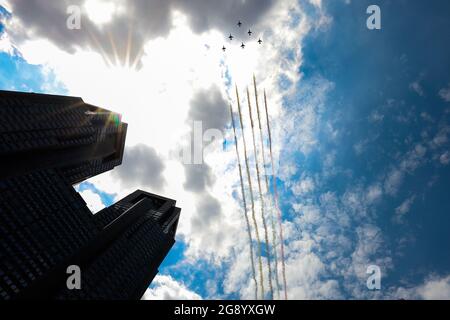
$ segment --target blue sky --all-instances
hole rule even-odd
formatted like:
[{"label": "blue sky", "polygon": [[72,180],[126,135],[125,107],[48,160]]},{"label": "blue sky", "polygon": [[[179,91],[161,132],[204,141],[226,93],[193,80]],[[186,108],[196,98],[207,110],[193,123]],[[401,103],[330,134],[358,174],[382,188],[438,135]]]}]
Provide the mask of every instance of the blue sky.
[{"label": "blue sky", "polygon": [[[337,151],[335,165],[353,170],[353,181],[342,182],[346,178],[338,175],[329,181],[329,187],[352,184],[355,180],[373,181],[384,174],[386,169],[393,165],[418,142],[425,145],[421,133],[426,132],[432,137],[437,135],[442,127],[448,127],[449,113],[449,103],[439,96],[439,90],[447,87],[450,79],[444,70],[450,70],[449,22],[446,13],[450,9],[449,4],[442,1],[435,1],[431,4],[419,1],[389,1],[382,5],[383,23],[381,31],[368,31],[364,25],[364,17],[354,18],[367,7],[368,1],[358,1],[349,8],[335,2],[326,9],[334,18],[334,25],[329,31],[312,36],[304,47],[307,61],[302,71],[307,79],[319,74],[335,84],[335,88],[327,97],[328,111],[325,118],[338,120],[334,127],[347,128],[337,146],[322,136],[321,147],[323,154],[335,147]],[[394,258],[394,272],[385,282],[393,284],[403,277],[411,276],[413,283],[431,272],[445,274],[450,268],[450,256],[442,253],[447,251],[450,238],[447,228],[450,224],[449,201],[445,195],[448,188],[449,168],[438,161],[431,160],[433,151],[427,151],[423,165],[407,174],[397,194],[380,202],[377,207],[377,222],[390,243],[394,244],[401,237],[411,234],[415,241],[402,250],[394,245],[391,250],[401,251],[403,256]],[[393,225],[389,219],[404,199],[413,196],[415,200],[407,214],[405,224]],[[360,156],[355,153],[354,145],[366,140],[370,141]],[[377,112],[384,118],[371,124],[370,118]],[[418,82],[423,91],[419,93],[412,89],[411,84]],[[447,143],[439,152],[445,153],[448,149]],[[420,116],[425,112],[433,121]],[[394,100],[389,107],[385,107],[389,100]]]},{"label": "blue sky", "polygon": [[[297,67],[292,71],[300,80],[293,80],[287,71],[276,78],[277,89],[282,93],[280,113],[274,125],[280,139],[280,175],[277,182],[286,230],[287,268],[291,297],[296,298],[450,298],[450,199],[448,195],[450,179],[450,41],[449,1],[359,1],[321,1],[321,8],[307,1],[300,1],[302,15],[292,13],[290,23],[293,31],[303,20],[311,25],[306,35],[298,35],[298,46],[280,48],[281,58]],[[185,288],[205,298],[221,298],[236,299],[245,296],[243,288],[227,289],[226,285],[238,264],[241,247],[231,248],[229,254],[221,258],[190,254],[190,238],[183,233],[159,269],[161,275],[169,276]],[[13,52],[0,52],[0,89],[42,92],[67,93],[66,85],[49,68],[28,63],[21,55],[20,48]],[[382,272],[382,290],[370,292],[366,287],[366,267],[372,264],[379,265]],[[366,26],[366,8],[371,4],[379,4],[382,16],[382,30],[368,30]],[[79,186],[79,192],[89,190],[99,195],[103,205],[113,204],[116,195],[90,181]],[[231,87],[231,79],[227,69],[225,86]],[[239,199],[239,189],[235,188],[233,197]],[[225,147],[233,149],[229,139]],[[303,275],[295,275],[294,269]],[[294,62],[301,57],[301,63]]]},{"label": "blue sky", "polygon": [[[450,7],[443,1],[424,2],[418,1],[382,1],[382,30],[369,31],[365,25],[366,16],[360,14],[370,3],[366,1],[355,1],[350,5],[336,1],[327,3],[325,11],[334,19],[330,28],[312,33],[304,42],[304,63],[300,70],[306,83],[313,83],[319,78],[333,83],[333,88],[327,94],[317,131],[320,140],[318,147],[303,161],[301,174],[320,175],[320,186],[311,197],[315,202],[323,192],[332,191],[342,197],[353,185],[364,185],[383,180],[411,149],[419,144],[427,150],[420,163],[407,170],[395,195],[383,196],[372,209],[375,223],[379,226],[391,255],[393,267],[382,283],[387,286],[397,286],[401,283],[419,284],[431,273],[444,276],[448,274],[450,258],[447,254],[450,237],[448,227],[450,223],[449,202],[446,196],[448,188],[449,167],[437,158],[449,151],[447,140],[442,146],[429,148],[431,140],[448,129],[449,103],[438,94],[444,88],[448,88],[449,76],[444,70],[450,70],[449,22],[446,14]],[[393,215],[405,199],[414,199],[402,223],[392,223]],[[337,171],[328,178],[324,178],[323,158],[334,152],[333,168]],[[338,138],[330,137],[329,124],[338,132]],[[297,99],[301,100],[304,92],[299,87]],[[400,245],[399,240],[407,238],[407,243]],[[419,84],[414,91],[414,83]]]}]

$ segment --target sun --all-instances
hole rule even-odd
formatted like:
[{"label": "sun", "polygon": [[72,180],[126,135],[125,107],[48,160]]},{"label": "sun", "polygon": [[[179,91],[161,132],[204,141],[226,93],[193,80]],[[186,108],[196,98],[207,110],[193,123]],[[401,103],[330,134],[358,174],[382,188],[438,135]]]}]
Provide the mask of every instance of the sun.
[{"label": "sun", "polygon": [[[98,25],[103,25],[111,21],[114,15],[118,14],[121,11],[117,1],[113,2],[101,0],[87,0],[84,4],[84,8],[86,11],[88,16],[91,21]],[[119,3],[122,1],[118,1]]]}]

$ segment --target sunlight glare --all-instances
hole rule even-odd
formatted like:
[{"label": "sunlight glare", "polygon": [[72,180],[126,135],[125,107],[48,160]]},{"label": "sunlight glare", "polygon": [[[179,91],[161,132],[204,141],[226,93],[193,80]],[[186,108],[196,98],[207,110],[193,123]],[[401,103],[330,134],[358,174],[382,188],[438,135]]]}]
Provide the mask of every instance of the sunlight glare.
[{"label": "sunlight glare", "polygon": [[111,21],[113,16],[118,13],[119,6],[115,3],[102,0],[88,0],[84,3],[84,7],[87,12],[88,16],[90,20],[98,25],[102,25],[107,23]]}]

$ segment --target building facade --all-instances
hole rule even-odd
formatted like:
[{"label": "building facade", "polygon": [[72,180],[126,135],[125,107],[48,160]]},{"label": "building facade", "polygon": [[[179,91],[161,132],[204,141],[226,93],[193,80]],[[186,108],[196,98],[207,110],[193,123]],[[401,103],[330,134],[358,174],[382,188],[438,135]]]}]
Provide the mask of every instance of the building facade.
[{"label": "building facade", "polygon": [[[157,273],[160,264],[174,243],[180,210],[175,205],[175,201],[139,190],[94,215],[73,186],[89,178],[112,169],[122,163],[127,126],[118,114],[87,104],[80,98],[0,91],[0,299],[139,299]],[[66,282],[68,266],[79,266],[81,289],[69,289]]]}]

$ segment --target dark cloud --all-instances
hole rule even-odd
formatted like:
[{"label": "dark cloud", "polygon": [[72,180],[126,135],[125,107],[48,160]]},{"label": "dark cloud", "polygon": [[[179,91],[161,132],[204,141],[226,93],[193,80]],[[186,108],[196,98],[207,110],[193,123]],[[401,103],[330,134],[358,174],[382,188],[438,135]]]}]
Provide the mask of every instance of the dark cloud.
[{"label": "dark cloud", "polygon": [[211,186],[215,180],[213,176],[211,168],[206,164],[202,164],[198,165],[185,165],[186,180],[184,184],[184,188],[189,191],[196,192],[203,192],[207,186]]},{"label": "dark cloud", "polygon": [[124,12],[113,16],[111,21],[102,26],[94,24],[83,10],[81,30],[71,30],[66,27],[66,22],[68,17],[67,8],[71,5],[77,5],[83,8],[84,0],[59,1],[37,0],[12,0],[11,5],[14,17],[19,18],[24,29],[18,30],[9,30],[10,35],[18,41],[33,37],[47,38],[64,50],[72,53],[78,48],[89,48],[103,54],[114,63],[115,53],[121,63],[126,62],[128,42],[130,46],[130,60],[139,59],[142,48],[146,41],[159,36],[166,36],[172,27],[172,10],[179,10],[187,14],[191,27],[197,32],[202,32],[212,28],[217,28],[227,34],[239,18],[249,24],[255,23],[271,6],[272,0],[229,0],[225,1],[221,0],[124,0],[125,8]]},{"label": "dark cloud", "polygon": [[[179,0],[174,2],[176,3],[176,7],[180,9],[188,15],[191,27],[195,32],[202,32],[211,28],[215,28],[225,33],[242,30],[248,31],[248,28],[254,26],[265,14],[275,1],[271,0],[219,0]],[[239,30],[236,25],[239,19],[243,24]]]},{"label": "dark cloud", "polygon": [[[128,43],[130,39],[130,58],[131,62],[138,57],[145,41],[158,36],[165,36],[171,28],[170,9],[170,1],[162,0],[154,0],[150,1],[142,0],[124,1],[127,5],[126,10],[121,14],[115,15],[111,21],[103,26],[99,26],[90,21],[83,7],[84,1],[79,0],[63,1],[31,0],[14,0],[11,4],[14,16],[20,19],[26,31],[25,33],[14,33],[14,29],[9,31],[17,38],[42,37],[47,38],[64,50],[72,53],[77,48],[90,48],[107,56],[110,61],[114,62],[115,53],[123,64],[126,60]],[[78,5],[82,9],[81,30],[70,30],[65,26],[68,18],[67,9],[69,5]]]},{"label": "dark cloud", "polygon": [[124,186],[135,188],[139,186],[151,187],[156,190],[161,190],[165,183],[163,175],[163,171],[165,167],[163,162],[153,148],[141,144],[133,147],[126,148],[122,165],[118,167],[113,171],[113,175],[119,179]]},{"label": "dark cloud", "polygon": [[[202,141],[194,141],[193,126],[193,121],[200,121],[202,124],[203,134],[206,130],[215,129],[222,131],[229,121],[228,107],[226,102],[217,86],[213,86],[207,90],[202,90],[196,93],[190,104],[190,109],[188,115],[188,122],[191,126],[190,140],[192,148],[193,149],[196,143],[202,143],[205,148],[208,144],[208,142]],[[185,189],[194,192],[202,192],[206,190],[206,187],[211,186],[215,181],[213,173],[210,167],[205,163],[201,164],[185,164],[185,168],[186,180],[184,185]]]},{"label": "dark cloud", "polygon": [[188,122],[197,121],[201,121],[202,123],[203,130],[214,129],[222,130],[230,121],[229,115],[229,111],[227,103],[218,87],[214,85],[207,90],[198,91],[191,101],[188,116]]},{"label": "dark cloud", "polygon": [[207,232],[214,223],[221,221],[222,213],[222,209],[220,204],[218,200],[209,194],[205,194],[200,197],[197,203],[196,208],[196,213],[191,219],[191,223],[193,232]]},{"label": "dark cloud", "polygon": [[200,250],[211,253],[211,256],[224,254],[224,250],[229,246],[228,242],[233,235],[234,231],[227,222],[220,203],[214,196],[206,192],[196,197],[196,209],[195,213],[191,218],[191,234],[194,235],[195,241],[199,247]]}]

